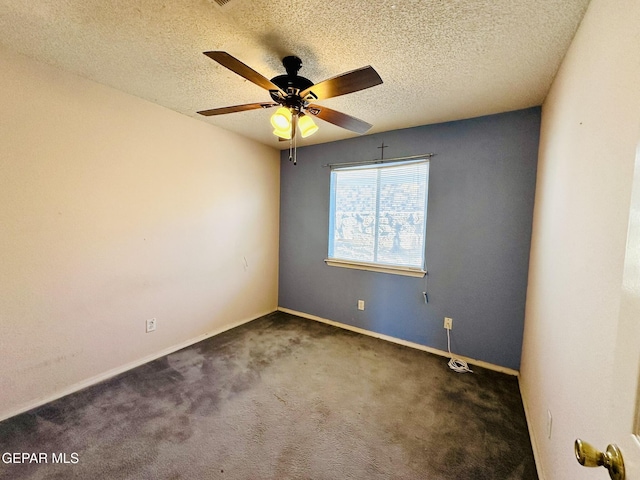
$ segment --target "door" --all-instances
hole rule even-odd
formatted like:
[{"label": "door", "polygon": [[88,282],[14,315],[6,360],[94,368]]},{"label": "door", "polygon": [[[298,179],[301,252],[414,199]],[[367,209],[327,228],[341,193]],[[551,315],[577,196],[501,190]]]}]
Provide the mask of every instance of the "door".
[{"label": "door", "polygon": [[640,408],[640,398],[638,394],[640,374],[640,143],[636,150],[634,174],[629,219],[629,224],[622,289],[620,314],[618,329],[614,371],[612,376],[613,382],[611,390],[612,402],[611,423],[613,431],[612,443],[616,443],[620,447],[624,460],[627,480],[640,480]]},{"label": "door", "polygon": [[[619,446],[624,462],[625,480],[640,480],[640,397],[639,392],[640,380],[640,143],[636,153],[625,260],[616,346],[614,369],[610,391],[611,407],[609,412],[610,426],[609,438],[611,443]],[[606,451],[607,445],[592,445],[599,450]],[[601,478],[608,479],[607,472],[603,470]]]}]

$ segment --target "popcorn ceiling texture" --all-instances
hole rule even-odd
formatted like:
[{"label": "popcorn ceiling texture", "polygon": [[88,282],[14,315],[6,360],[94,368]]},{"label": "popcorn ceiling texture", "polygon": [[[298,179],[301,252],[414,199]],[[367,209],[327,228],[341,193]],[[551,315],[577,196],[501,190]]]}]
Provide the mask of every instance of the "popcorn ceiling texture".
[{"label": "popcorn ceiling texture", "polygon": [[[315,83],[350,70],[372,64],[385,83],[367,90],[319,102],[373,124],[372,133],[520,109],[541,104],[587,6],[589,0],[365,0],[351,1],[231,0],[221,6],[217,0],[0,0],[0,45],[201,120],[241,134],[277,148],[287,148],[288,142],[280,142],[272,135],[267,112],[259,110],[205,118],[194,113],[203,109],[270,100],[268,93],[202,55],[203,50],[225,50],[269,78],[284,72],[280,58],[294,53],[304,61],[300,73]],[[302,146],[350,137],[355,134],[321,121],[319,133],[301,141]]]}]

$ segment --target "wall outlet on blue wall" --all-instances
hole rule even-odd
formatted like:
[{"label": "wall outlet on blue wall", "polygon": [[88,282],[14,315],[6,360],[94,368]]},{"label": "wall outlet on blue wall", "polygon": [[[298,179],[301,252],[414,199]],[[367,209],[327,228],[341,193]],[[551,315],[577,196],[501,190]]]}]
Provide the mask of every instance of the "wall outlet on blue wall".
[{"label": "wall outlet on blue wall", "polygon": [[445,317],[444,320],[444,328],[450,330],[452,329],[452,318],[448,317]]},{"label": "wall outlet on blue wall", "polygon": [[365,310],[365,304],[364,300],[358,300],[358,310]]}]

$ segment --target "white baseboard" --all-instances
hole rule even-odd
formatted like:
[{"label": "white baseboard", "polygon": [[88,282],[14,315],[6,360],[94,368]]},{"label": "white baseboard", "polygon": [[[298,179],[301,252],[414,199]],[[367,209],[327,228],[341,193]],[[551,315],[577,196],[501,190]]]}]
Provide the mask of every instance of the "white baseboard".
[{"label": "white baseboard", "polygon": [[230,324],[172,346],[166,348],[160,351],[94,376],[63,389],[56,392],[51,395],[37,399],[5,412],[0,412],[0,421],[7,419],[61,398],[68,395],[104,381],[115,376],[187,347],[211,337],[237,327],[273,312],[267,312],[257,316]]},{"label": "white baseboard", "polygon": [[539,480],[545,480],[546,478],[542,467],[542,463],[540,458],[540,454],[538,446],[537,438],[533,429],[531,426],[532,422],[530,410],[527,403],[527,394],[522,387],[521,379],[519,376],[519,384],[521,396],[522,401],[529,433],[530,441],[532,448],[537,471],[538,476]]},{"label": "white baseboard", "polygon": [[[278,307],[278,310],[287,313],[308,319],[324,323],[355,332],[412,348],[424,351],[444,357],[449,358],[449,353],[445,351],[386,335],[345,324],[320,317],[302,312],[297,311],[282,307]],[[509,368],[462,356],[456,354],[455,357],[465,361],[469,364],[475,365],[480,367],[514,376],[518,376],[520,372]]]}]

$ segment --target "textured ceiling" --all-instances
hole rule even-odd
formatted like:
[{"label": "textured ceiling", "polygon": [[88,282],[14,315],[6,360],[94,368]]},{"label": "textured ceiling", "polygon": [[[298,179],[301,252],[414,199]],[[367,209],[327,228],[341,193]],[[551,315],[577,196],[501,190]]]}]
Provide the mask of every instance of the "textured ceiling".
[{"label": "textured ceiling", "polygon": [[[185,0],[0,0],[0,45],[137,96],[277,148],[286,148],[289,142],[278,142],[269,123],[270,110],[256,110],[206,118],[194,113],[199,110],[270,100],[269,93],[216,63],[201,53],[212,50],[226,51],[268,78],[284,73],[280,58],[294,53],[304,61],[300,74],[316,83],[339,74],[368,65],[375,67],[385,83],[370,89],[317,102],[374,124],[370,133],[508,111],[541,104],[587,6],[589,0],[302,0],[227,0]],[[320,132],[297,143],[305,146],[357,135],[319,120]]]}]

